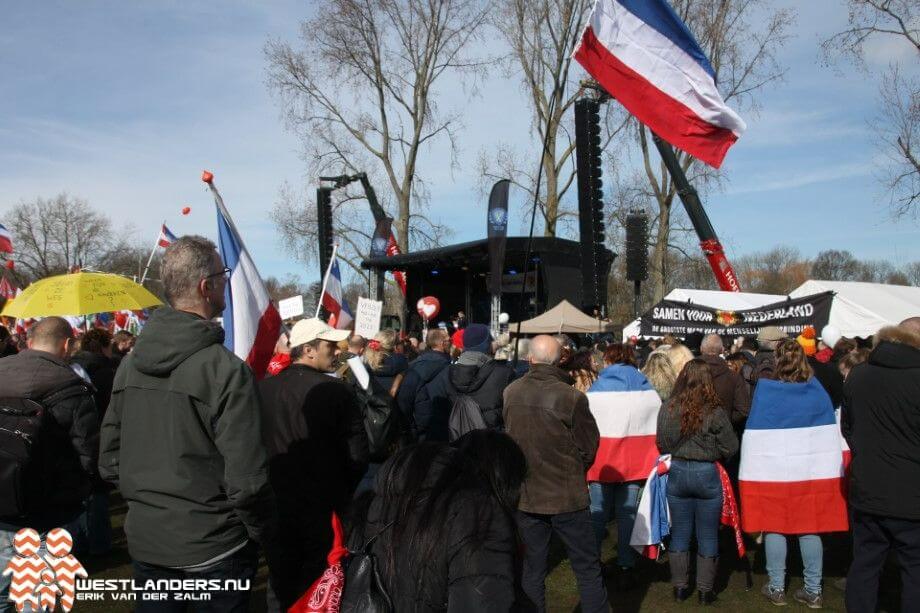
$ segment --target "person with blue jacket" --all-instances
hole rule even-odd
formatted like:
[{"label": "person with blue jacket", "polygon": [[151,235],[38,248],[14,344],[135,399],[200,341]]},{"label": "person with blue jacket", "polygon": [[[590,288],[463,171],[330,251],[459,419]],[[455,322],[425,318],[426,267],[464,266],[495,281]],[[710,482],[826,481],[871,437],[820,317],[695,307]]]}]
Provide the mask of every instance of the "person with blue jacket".
[{"label": "person with blue jacket", "polygon": [[590,508],[599,550],[612,514],[616,517],[618,540],[616,563],[620,571],[615,580],[615,587],[621,591],[629,590],[637,584],[634,570],[637,554],[629,542],[636,516],[640,488],[659,455],[655,437],[661,398],[647,379],[636,367],[634,351],[630,345],[616,343],[607,346],[604,357],[605,367],[588,390],[589,407],[598,425],[601,439],[595,461],[587,475],[590,492]]}]

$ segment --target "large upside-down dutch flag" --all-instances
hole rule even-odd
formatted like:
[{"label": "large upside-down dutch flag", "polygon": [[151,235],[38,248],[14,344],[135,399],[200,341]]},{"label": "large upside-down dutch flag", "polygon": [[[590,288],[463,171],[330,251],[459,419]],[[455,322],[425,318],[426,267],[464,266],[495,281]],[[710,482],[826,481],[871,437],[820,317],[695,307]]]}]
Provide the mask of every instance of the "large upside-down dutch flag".
[{"label": "large upside-down dutch flag", "polygon": [[279,335],[281,323],[280,316],[272,302],[261,278],[237,231],[223,202],[212,181],[206,180],[214,195],[217,208],[217,221],[220,253],[226,267],[232,270],[225,289],[226,305],[223,315],[223,325],[225,332],[224,346],[246,362],[252,369],[257,379],[261,379],[265,373]]},{"label": "large upside-down dutch flag", "polygon": [[334,254],[329,269],[321,300],[322,305],[329,313],[329,319],[328,324],[332,327],[338,329],[348,329],[353,320],[353,315],[345,298],[341,274],[337,259]]},{"label": "large upside-down dutch flag", "polygon": [[726,105],[716,87],[715,70],[687,27],[675,13],[666,0],[597,0],[573,56],[597,81],[631,113],[664,140],[716,168],[720,166],[728,149],[746,129],[743,120]]},{"label": "large upside-down dutch flag", "polygon": [[817,380],[813,377],[805,383],[792,383],[761,379],[757,385],[742,441],[739,480],[742,526],[745,532],[773,532],[787,534],[810,534],[848,530],[848,522],[844,476],[844,453],[842,449],[840,432],[830,398]]}]

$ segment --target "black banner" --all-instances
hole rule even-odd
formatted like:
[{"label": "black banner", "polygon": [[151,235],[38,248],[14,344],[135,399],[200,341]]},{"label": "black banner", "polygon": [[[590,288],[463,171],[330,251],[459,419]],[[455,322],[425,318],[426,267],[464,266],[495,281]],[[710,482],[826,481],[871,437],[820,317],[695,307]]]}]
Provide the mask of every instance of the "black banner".
[{"label": "black banner", "polygon": [[388,255],[387,250],[391,230],[392,218],[386,217],[381,219],[377,224],[371,241],[370,258],[384,257]]},{"label": "black banner", "polygon": [[834,292],[825,292],[819,294],[781,301],[755,308],[734,311],[717,309],[703,305],[669,300],[662,300],[642,316],[640,329],[643,336],[662,336],[668,334],[680,336],[694,332],[732,336],[756,336],[762,327],[776,326],[788,333],[797,335],[807,326],[813,326],[818,332],[828,323]]},{"label": "black banner", "polygon": [[489,291],[493,296],[502,294],[502,277],[507,233],[509,180],[500,180],[493,185],[489,199],[487,220],[488,242],[491,273],[489,287]]}]

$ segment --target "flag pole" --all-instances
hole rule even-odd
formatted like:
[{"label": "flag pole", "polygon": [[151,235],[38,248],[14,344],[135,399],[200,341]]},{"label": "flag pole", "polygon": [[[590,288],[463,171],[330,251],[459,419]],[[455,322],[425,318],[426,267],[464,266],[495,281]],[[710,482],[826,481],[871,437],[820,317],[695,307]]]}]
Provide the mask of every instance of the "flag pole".
[{"label": "flag pole", "polygon": [[335,261],[337,249],[337,243],[334,243],[332,252],[328,266],[324,276],[321,290],[317,304],[315,317],[318,319],[322,302],[322,298],[325,293],[332,266]]},{"label": "flag pole", "polygon": [[165,219],[164,219],[148,259],[141,277],[140,284],[143,285],[147,275],[153,258],[155,254],[156,250],[159,245],[160,236],[162,235],[163,229],[165,225]]}]

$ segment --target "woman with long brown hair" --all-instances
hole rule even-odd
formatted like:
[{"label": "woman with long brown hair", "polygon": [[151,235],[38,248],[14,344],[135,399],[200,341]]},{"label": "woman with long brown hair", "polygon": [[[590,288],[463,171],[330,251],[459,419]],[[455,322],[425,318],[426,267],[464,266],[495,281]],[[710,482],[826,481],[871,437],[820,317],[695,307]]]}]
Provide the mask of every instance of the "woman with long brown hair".
[{"label": "woman with long brown hair", "polygon": [[687,362],[676,382],[674,392],[666,407],[659,412],[657,427],[657,442],[660,452],[672,456],[667,488],[667,497],[671,520],[671,548],[669,559],[675,600],[684,601],[692,592],[689,583],[689,548],[694,532],[697,540],[697,572],[696,581],[700,603],[709,604],[715,600],[714,585],[718,555],[718,534],[723,500],[721,480],[716,462],[725,461],[738,451],[739,443],[728,416],[721,406],[707,363],[698,358]]}]

